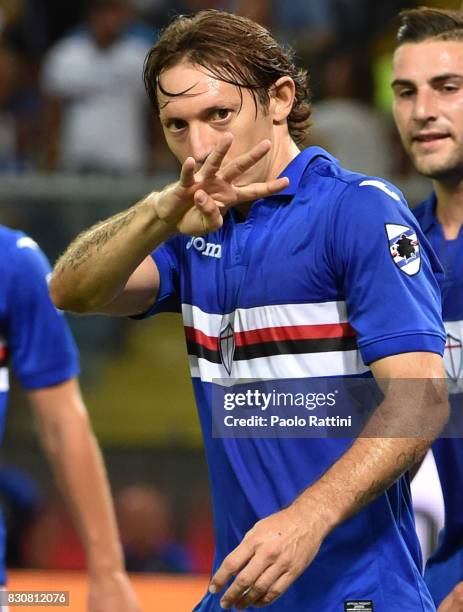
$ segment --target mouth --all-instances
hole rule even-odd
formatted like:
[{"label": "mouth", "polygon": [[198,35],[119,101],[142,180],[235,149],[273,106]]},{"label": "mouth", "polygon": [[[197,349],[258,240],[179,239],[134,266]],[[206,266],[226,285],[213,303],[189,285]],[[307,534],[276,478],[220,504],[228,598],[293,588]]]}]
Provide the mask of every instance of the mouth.
[{"label": "mouth", "polygon": [[413,136],[412,141],[413,143],[417,143],[423,145],[423,146],[435,144],[447,139],[450,138],[450,134],[446,133],[435,132],[423,133],[419,133]]}]

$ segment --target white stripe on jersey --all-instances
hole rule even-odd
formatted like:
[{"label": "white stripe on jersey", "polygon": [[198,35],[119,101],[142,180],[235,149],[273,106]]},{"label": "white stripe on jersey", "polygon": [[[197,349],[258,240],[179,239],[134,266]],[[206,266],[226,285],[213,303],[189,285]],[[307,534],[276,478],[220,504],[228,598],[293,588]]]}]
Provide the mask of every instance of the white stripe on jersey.
[{"label": "white stripe on jersey", "polygon": [[[213,363],[203,358],[192,355],[189,356],[191,375],[204,381],[228,385],[235,379],[273,379],[357,375],[367,372],[369,368],[365,366],[358,350],[349,350],[294,354],[283,354],[233,361],[232,371],[230,376],[222,364]],[[234,314],[233,323],[234,332],[239,332],[276,327],[286,327],[306,325],[327,325],[347,323],[347,316],[345,302],[333,302],[272,305],[243,309],[237,309]],[[223,323],[230,315],[210,314],[202,311],[199,307],[183,304],[182,309],[185,327],[192,327],[211,337],[218,337]]]},{"label": "white stripe on jersey", "polygon": [[[286,304],[262,306],[244,309],[236,309],[234,316],[234,331],[237,332],[274,327],[347,323],[346,303],[342,301],[334,302],[314,303]],[[207,335],[216,337],[219,335],[224,315],[206,313],[196,306],[192,306],[188,304],[182,304],[182,310],[184,326],[193,327]]]},{"label": "white stripe on jersey", "polygon": [[213,382],[226,386],[238,379],[266,380],[336,376],[360,375],[371,369],[364,364],[359,351],[352,350],[307,354],[292,354],[276,355],[267,357],[234,361],[232,368],[231,377],[227,372],[222,364],[212,363],[205,359],[190,355],[189,360],[192,378],[199,378],[204,382]]}]

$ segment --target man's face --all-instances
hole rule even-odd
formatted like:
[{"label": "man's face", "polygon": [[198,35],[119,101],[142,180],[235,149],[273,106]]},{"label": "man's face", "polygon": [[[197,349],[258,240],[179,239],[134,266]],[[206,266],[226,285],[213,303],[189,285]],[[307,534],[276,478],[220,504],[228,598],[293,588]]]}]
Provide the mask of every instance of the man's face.
[{"label": "man's face", "polygon": [[[264,139],[274,140],[272,114],[273,101],[267,111],[258,103],[257,116],[254,101],[248,90],[240,90],[235,86],[216,79],[204,69],[188,63],[182,62],[162,72],[159,80],[163,90],[174,94],[186,91],[185,95],[174,97],[168,97],[158,90],[160,118],[168,146],[181,164],[190,156],[196,160],[199,169],[225,132],[233,133],[233,143],[224,161],[224,165],[230,160],[246,152]],[[239,179],[239,183],[267,180],[272,172],[272,153],[270,153]]]},{"label": "man's face", "polygon": [[405,43],[396,50],[393,62],[393,81],[392,85],[394,93],[393,114],[404,146],[419,173],[437,180],[458,179],[463,175],[463,42],[455,41],[425,41],[418,43]]}]

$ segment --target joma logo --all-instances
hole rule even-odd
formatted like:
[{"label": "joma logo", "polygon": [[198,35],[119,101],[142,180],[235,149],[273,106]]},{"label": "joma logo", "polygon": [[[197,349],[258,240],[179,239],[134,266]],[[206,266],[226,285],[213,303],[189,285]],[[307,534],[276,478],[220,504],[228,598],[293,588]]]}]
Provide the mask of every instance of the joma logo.
[{"label": "joma logo", "polygon": [[205,256],[217,258],[221,258],[222,252],[222,248],[220,244],[206,242],[205,238],[201,237],[191,237],[185,248],[189,249],[192,247],[198,251]]}]

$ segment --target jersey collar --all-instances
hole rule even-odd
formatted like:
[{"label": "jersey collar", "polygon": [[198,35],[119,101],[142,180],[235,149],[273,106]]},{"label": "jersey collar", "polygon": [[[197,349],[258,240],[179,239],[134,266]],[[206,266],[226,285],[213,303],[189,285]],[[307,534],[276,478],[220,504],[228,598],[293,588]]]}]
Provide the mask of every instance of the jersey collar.
[{"label": "jersey collar", "polygon": [[293,197],[297,192],[302,178],[307,168],[316,158],[321,157],[334,162],[337,163],[337,160],[321,147],[314,146],[303,150],[302,152],[293,159],[278,177],[287,177],[289,180],[289,185],[283,190],[271,197]]}]

